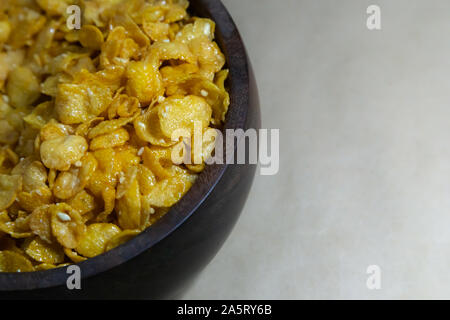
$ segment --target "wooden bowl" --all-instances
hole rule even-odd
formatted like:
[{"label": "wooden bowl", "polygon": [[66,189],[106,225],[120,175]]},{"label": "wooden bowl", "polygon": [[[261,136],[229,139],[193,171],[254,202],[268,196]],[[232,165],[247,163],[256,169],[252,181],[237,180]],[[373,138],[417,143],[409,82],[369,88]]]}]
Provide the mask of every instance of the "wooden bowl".
[{"label": "wooden bowl", "polygon": [[[26,298],[39,299],[57,298],[106,299],[175,298],[180,296],[217,253],[235,225],[249,193],[256,169],[256,165],[209,165],[188,193],[162,219],[132,240],[106,253],[78,264],[81,269],[81,290],[68,290],[66,283],[69,276],[66,268],[27,273],[0,273],[0,299]],[[258,94],[250,64],[242,39],[232,19],[220,0],[191,0],[191,12],[198,16],[212,18],[216,23],[216,40],[226,56],[230,75],[227,84],[230,90],[231,104],[226,120],[225,129],[237,129],[260,128],[260,120]]]}]

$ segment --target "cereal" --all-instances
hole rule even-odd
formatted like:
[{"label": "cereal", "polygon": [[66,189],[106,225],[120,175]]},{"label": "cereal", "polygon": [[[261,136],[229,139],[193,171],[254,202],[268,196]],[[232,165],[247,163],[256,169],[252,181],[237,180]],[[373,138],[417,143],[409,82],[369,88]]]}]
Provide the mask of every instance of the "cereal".
[{"label": "cereal", "polygon": [[[125,243],[156,222],[187,193],[205,167],[205,163],[181,164],[172,162],[172,153],[178,151],[184,142],[171,138],[179,129],[192,135],[200,131],[205,135],[222,127],[231,101],[225,85],[229,70],[224,70],[225,58],[215,41],[215,23],[209,19],[191,17],[187,11],[189,4],[187,0],[150,1],[102,0],[81,1],[83,12],[81,30],[69,30],[66,23],[68,6],[80,2],[71,0],[33,0],[29,1],[1,0],[0,11],[0,272],[23,272],[47,270],[85,261]],[[204,140],[202,150],[191,155],[204,161],[213,150],[214,140],[213,136]]]},{"label": "cereal", "polygon": [[104,121],[102,122],[95,127],[90,130],[88,134],[88,138],[91,139],[95,138],[98,136],[114,132],[124,126],[133,121],[133,118],[121,118],[116,120]]},{"label": "cereal", "polygon": [[40,143],[46,141],[68,136],[68,135],[73,134],[73,130],[71,126],[65,125],[60,123],[53,119],[51,119],[48,123],[44,125],[40,131],[39,135]]},{"label": "cereal", "polygon": [[0,120],[0,143],[4,144],[5,145],[12,145],[16,143],[19,138],[19,134],[11,125],[8,121],[4,120]]},{"label": "cereal", "polygon": [[34,268],[34,271],[43,271],[50,270],[56,268],[57,268],[57,266],[52,264],[43,263],[38,265],[37,264]]},{"label": "cereal", "polygon": [[61,137],[45,141],[41,144],[40,153],[42,161],[47,168],[65,171],[69,169],[71,165],[82,159],[88,147],[86,140],[82,137],[73,135],[68,135],[70,136]]},{"label": "cereal", "polygon": [[7,88],[7,93],[11,103],[11,105],[17,108],[20,107],[26,107],[30,105],[38,99],[40,95],[40,90],[39,83],[37,78],[29,68],[25,67],[19,67],[12,70],[9,75],[8,79]]},{"label": "cereal", "polygon": [[139,165],[138,168],[138,173],[137,177],[142,195],[146,195],[149,194],[157,182],[154,173],[147,167],[143,165]]},{"label": "cereal", "polygon": [[53,243],[53,237],[51,227],[51,205],[44,205],[34,210],[30,216],[29,226],[32,232],[48,243]]},{"label": "cereal", "polygon": [[161,130],[160,121],[158,114],[158,108],[155,108],[148,110],[142,115],[137,118],[134,122],[134,128],[137,136],[141,139],[151,144],[161,146],[168,147],[174,144],[169,138],[165,137]]},{"label": "cereal", "polygon": [[127,130],[123,128],[120,128],[112,132],[95,138],[91,140],[90,149],[93,150],[105,149],[109,148],[113,148],[125,145],[125,144],[130,138],[129,134]]},{"label": "cereal", "polygon": [[211,107],[213,112],[213,116],[212,123],[219,124],[224,121],[230,102],[230,98],[228,93],[225,89],[224,81],[228,76],[228,70],[223,70],[216,74],[214,82],[194,74],[186,77],[185,78],[179,77],[177,67],[164,67],[162,71],[164,81],[167,85],[166,93],[169,95],[181,95],[190,94],[203,97]]},{"label": "cereal", "polygon": [[71,249],[65,248],[64,247],[64,252],[67,257],[69,257],[70,260],[75,263],[79,263],[86,260],[88,259],[79,255],[78,254],[78,253]]},{"label": "cereal", "polygon": [[11,26],[9,22],[7,21],[0,21],[0,44],[1,44],[7,41],[11,32]]},{"label": "cereal", "polygon": [[135,57],[138,53],[139,49],[139,45],[132,39],[127,37],[127,32],[121,25],[112,29],[108,36],[106,41],[102,48],[102,51],[100,55],[100,65],[103,67],[108,67],[113,65],[126,66],[131,58]]},{"label": "cereal", "polygon": [[151,170],[158,179],[161,180],[172,177],[174,175],[180,174],[184,172],[180,167],[173,165],[171,158],[172,149],[167,148],[155,147],[147,148],[144,148],[143,159],[144,165]]},{"label": "cereal", "polygon": [[123,229],[138,229],[141,225],[141,197],[138,179],[135,174],[134,178],[128,183],[126,191],[124,195],[118,199],[116,203],[119,226]]},{"label": "cereal", "polygon": [[43,240],[38,237],[33,238],[28,238],[24,243],[23,248],[26,254],[34,260],[38,262],[50,264],[58,264],[63,262],[65,258],[63,248],[60,244],[56,243],[49,244]]},{"label": "cereal", "polygon": [[125,173],[121,172],[121,176],[119,180],[119,184],[117,188],[116,197],[116,199],[121,199],[127,192],[131,185],[137,178],[138,172],[138,166],[134,166],[127,169]]},{"label": "cereal", "polygon": [[[51,209],[52,216],[51,217],[51,227],[52,233],[60,244],[67,248],[75,248],[78,244],[81,238],[86,231],[86,227],[79,213],[66,204],[60,204],[54,205]],[[62,214],[69,216],[70,220],[68,219],[61,219]]]},{"label": "cereal", "polygon": [[115,189],[108,186],[105,186],[104,190],[102,191],[101,196],[104,202],[104,210],[100,213],[98,215],[96,220],[99,221],[105,221],[108,217],[113,211],[115,207],[115,199],[116,191]]},{"label": "cereal", "polygon": [[112,100],[112,92],[109,87],[99,82],[92,82],[94,83],[68,84],[61,84],[58,86],[58,90],[55,102],[55,109],[60,121],[66,124],[78,124],[86,121],[101,114],[108,106]]},{"label": "cereal", "polygon": [[50,189],[46,186],[29,192],[20,192],[17,196],[17,201],[20,206],[28,212],[32,212],[37,208],[44,205],[51,203],[53,197]]},{"label": "cereal", "polygon": [[51,120],[53,116],[53,104],[49,101],[40,104],[34,108],[32,112],[25,117],[24,116],[24,121],[29,125],[34,128],[39,130],[40,129],[45,126],[47,122]]},{"label": "cereal", "polygon": [[128,64],[126,75],[127,75],[127,93],[131,96],[137,98],[141,104],[148,104],[156,97],[163,93],[163,88],[162,79],[159,71],[158,70],[158,66],[142,61],[133,61]]},{"label": "cereal", "polygon": [[154,207],[171,207],[180,200],[195,181],[196,176],[194,175],[184,174],[186,175],[178,175],[174,177],[161,181],[155,185],[151,192],[141,199]]},{"label": "cereal", "polygon": [[95,50],[100,50],[103,44],[104,40],[102,32],[95,26],[91,25],[87,25],[82,27],[79,33],[79,40],[82,45],[87,48]]},{"label": "cereal", "polygon": [[113,224],[105,223],[95,223],[88,226],[86,231],[75,250],[83,256],[90,258],[102,254],[105,250],[106,243],[110,240],[115,236],[121,232],[120,228]]},{"label": "cereal", "polygon": [[124,230],[111,238],[107,243],[105,248],[107,252],[108,251],[121,245],[130,240],[136,236],[142,231],[140,230]]},{"label": "cereal", "polygon": [[27,258],[20,254],[16,252],[5,250],[7,251],[0,251],[0,272],[29,272],[33,271],[33,267],[31,263]]},{"label": "cereal", "polygon": [[29,192],[34,190],[38,190],[39,188],[46,187],[47,176],[47,172],[43,164],[39,161],[35,161],[28,165],[25,169],[23,173],[23,190]]},{"label": "cereal", "polygon": [[14,202],[19,191],[22,187],[22,177],[17,175],[5,175],[1,174],[0,177],[0,211],[7,209]]},{"label": "cereal", "polygon": [[36,2],[38,3],[41,8],[47,12],[47,14],[51,16],[56,15],[63,15],[66,10],[68,4],[72,3],[72,1],[70,0],[37,0]]},{"label": "cereal", "polygon": [[84,215],[85,214],[93,211],[96,207],[96,202],[94,197],[85,190],[82,190],[74,196],[67,201],[67,202],[72,208],[80,213],[80,215]]},{"label": "cereal", "polygon": [[18,239],[27,238],[33,235],[29,232],[28,228],[19,225],[14,221],[11,221],[10,217],[8,215],[5,211],[1,212],[0,213],[0,231],[10,235],[13,238]]},{"label": "cereal", "polygon": [[148,21],[146,19],[143,24],[143,28],[146,34],[154,41],[164,41],[162,40],[168,39],[169,33],[169,25],[165,23]]},{"label": "cereal", "polygon": [[185,129],[193,135],[194,128],[194,124],[197,123],[201,124],[201,128],[202,130],[208,126],[211,120],[212,112],[211,108],[204,99],[196,96],[187,96],[186,98],[180,99],[172,97],[167,99],[158,106],[158,114],[160,121],[161,132],[168,138],[170,138],[175,130],[180,129]]},{"label": "cereal", "polygon": [[64,171],[59,174],[55,181],[53,188],[53,194],[59,199],[67,200],[67,199],[71,198],[81,191],[80,169],[78,168],[73,168],[68,171]]},{"label": "cereal", "polygon": [[124,117],[126,118],[138,115],[141,111],[141,107],[140,103],[138,99],[134,97],[130,97],[124,94],[118,94],[114,99],[108,109],[108,119],[112,119],[116,117]]}]

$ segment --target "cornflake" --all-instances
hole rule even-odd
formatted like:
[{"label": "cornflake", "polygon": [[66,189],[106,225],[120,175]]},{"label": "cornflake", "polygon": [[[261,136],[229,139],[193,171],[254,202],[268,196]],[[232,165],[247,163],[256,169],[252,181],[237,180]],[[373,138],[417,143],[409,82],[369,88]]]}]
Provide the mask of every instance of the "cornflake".
[{"label": "cornflake", "polygon": [[167,213],[188,191],[206,165],[175,165],[170,158],[176,145],[171,136],[178,128],[193,133],[195,123],[200,123],[203,131],[222,127],[231,100],[225,86],[229,71],[224,69],[225,57],[214,40],[215,23],[209,19],[193,17],[187,13],[188,1],[170,0],[113,1],[93,0],[83,2],[83,24],[80,30],[68,30],[66,23],[67,7],[80,2],[76,0],[32,0],[28,1],[0,0],[0,272],[28,272],[53,269],[95,257],[132,239]]}]

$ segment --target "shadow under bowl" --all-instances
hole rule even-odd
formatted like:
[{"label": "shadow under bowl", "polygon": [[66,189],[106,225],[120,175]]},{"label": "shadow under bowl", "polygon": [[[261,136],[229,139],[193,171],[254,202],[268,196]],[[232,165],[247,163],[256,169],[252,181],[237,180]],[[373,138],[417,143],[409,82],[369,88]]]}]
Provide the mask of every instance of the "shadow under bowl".
[{"label": "shadow under bowl", "polygon": [[[106,253],[78,264],[81,270],[81,290],[68,290],[66,283],[69,275],[66,268],[27,273],[0,273],[0,299],[161,299],[180,298],[197,276],[218,252],[234,226],[243,208],[252,184],[256,169],[255,165],[216,165],[208,166],[188,193],[163,217],[155,224],[130,241]],[[230,92],[231,102],[224,129],[260,129],[260,119],[258,94],[251,66],[241,37],[232,19],[220,0],[191,0],[190,11],[197,16],[210,18],[216,22],[216,40],[226,56],[227,64],[230,73],[227,83]]]}]

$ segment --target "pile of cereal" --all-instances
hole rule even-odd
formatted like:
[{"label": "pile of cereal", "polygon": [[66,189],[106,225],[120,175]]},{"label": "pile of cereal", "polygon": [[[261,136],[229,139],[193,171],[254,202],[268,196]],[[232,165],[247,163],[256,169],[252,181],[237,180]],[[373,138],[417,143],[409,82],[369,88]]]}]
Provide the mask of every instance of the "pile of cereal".
[{"label": "pile of cereal", "polygon": [[[172,150],[181,142],[170,139],[175,130],[183,129],[193,133],[195,123],[201,123],[204,131],[222,125],[230,102],[224,83],[229,71],[223,70],[225,59],[214,39],[215,24],[211,20],[188,16],[188,0],[0,0],[0,272],[25,272],[43,270],[80,262],[103,253],[127,241],[154,223],[187,192],[205,165],[175,165],[171,159]],[[76,10],[69,11],[75,5],[81,9],[81,28],[72,29],[69,22],[76,21]]]}]

